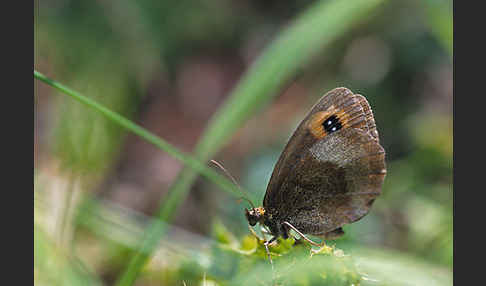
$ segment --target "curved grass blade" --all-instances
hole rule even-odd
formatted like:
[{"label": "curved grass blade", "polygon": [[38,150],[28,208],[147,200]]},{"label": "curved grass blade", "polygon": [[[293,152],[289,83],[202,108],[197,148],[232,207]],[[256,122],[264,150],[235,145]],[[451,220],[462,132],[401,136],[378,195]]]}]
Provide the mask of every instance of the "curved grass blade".
[{"label": "curved grass blade", "polygon": [[182,152],[159,137],[140,126],[127,119],[121,115],[109,109],[93,100],[82,95],[55,81],[46,77],[46,76],[34,69],[34,77],[51,86],[59,90],[63,93],[70,96],[81,103],[100,113],[111,121],[141,137],[148,142],[156,146],[182,162],[187,166],[216,184],[224,190],[235,196],[241,196],[240,192],[235,185],[223,176],[204,164],[192,157]]}]

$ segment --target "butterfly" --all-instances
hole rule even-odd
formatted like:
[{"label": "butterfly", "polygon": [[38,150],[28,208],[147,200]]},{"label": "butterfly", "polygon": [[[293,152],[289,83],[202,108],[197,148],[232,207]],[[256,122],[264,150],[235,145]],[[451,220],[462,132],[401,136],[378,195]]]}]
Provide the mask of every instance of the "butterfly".
[{"label": "butterfly", "polygon": [[280,237],[287,239],[291,228],[304,239],[315,245],[319,245],[306,237],[305,234],[319,236],[325,239],[334,239],[344,234],[341,226],[358,221],[368,213],[376,198],[380,195],[386,172],[385,151],[379,142],[379,136],[372,111],[368,102],[364,96],[354,93],[347,88],[341,87],[329,91],[316,103],[294,132],[288,142],[275,166],[265,194],[262,207],[253,207],[244,211],[250,227],[261,223],[273,237],[265,243],[268,255],[268,245]]}]

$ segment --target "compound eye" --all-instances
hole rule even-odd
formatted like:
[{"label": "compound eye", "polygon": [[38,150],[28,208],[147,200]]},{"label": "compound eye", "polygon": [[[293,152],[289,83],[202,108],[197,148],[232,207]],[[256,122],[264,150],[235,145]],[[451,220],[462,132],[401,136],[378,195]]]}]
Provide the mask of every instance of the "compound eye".
[{"label": "compound eye", "polygon": [[256,219],[255,213],[253,209],[251,210],[245,209],[245,215],[247,219],[250,226],[255,226],[257,222],[257,217]]}]

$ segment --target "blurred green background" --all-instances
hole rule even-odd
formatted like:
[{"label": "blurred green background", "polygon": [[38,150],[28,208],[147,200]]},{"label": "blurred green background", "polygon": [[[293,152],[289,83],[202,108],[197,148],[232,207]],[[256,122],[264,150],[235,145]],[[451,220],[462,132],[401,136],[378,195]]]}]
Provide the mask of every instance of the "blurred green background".
[{"label": "blurred green background", "polygon": [[[264,99],[249,102],[241,114],[241,124],[235,124],[226,137],[214,137],[217,145],[208,159],[216,159],[234,176],[256,202],[261,203],[273,168],[288,138],[312,105],[326,92],[338,86],[344,86],[367,97],[374,112],[382,144],[386,150],[388,172],[382,193],[366,217],[344,228],[345,236],[331,243],[350,257],[359,279],[341,279],[342,271],[316,281],[303,278],[305,271],[301,271],[291,280],[278,281],[279,285],[337,285],[361,284],[366,285],[451,285],[453,264],[453,185],[452,181],[453,135],[452,92],[453,88],[452,1],[377,1],[364,13],[351,15],[335,13],[337,19],[328,19],[344,26],[325,26],[326,7],[315,1],[126,1],[85,1],[54,0],[34,2],[34,41],[35,69],[116,111],[186,152],[192,152],[199,140],[208,134],[207,127],[212,116],[222,108],[231,115],[231,109],[224,103],[250,73],[257,79],[247,85],[247,90],[258,89]],[[48,86],[35,81],[34,176],[34,280],[37,285],[114,285],[119,278],[142,238],[142,231],[151,221],[184,166],[171,156]],[[198,177],[173,215],[165,235],[148,263],[137,277],[136,285],[220,285],[249,283],[254,276],[257,285],[271,285],[271,272],[264,258],[249,261],[219,249],[218,244],[244,240],[248,230],[243,210],[246,206],[208,181]],[[266,61],[260,57],[303,14],[318,19],[305,31],[306,37],[322,44],[310,47],[299,38],[287,38],[289,44],[310,48],[309,55],[286,53],[284,40],[273,46],[285,52],[273,57],[269,52]],[[359,1],[323,1],[339,10],[353,8]],[[287,78],[279,73],[278,67],[290,63]],[[264,74],[265,64],[276,66],[274,74]],[[85,198],[94,198],[97,208],[86,207]],[[260,266],[269,272],[255,272]],[[267,86],[274,77],[278,83]]]}]

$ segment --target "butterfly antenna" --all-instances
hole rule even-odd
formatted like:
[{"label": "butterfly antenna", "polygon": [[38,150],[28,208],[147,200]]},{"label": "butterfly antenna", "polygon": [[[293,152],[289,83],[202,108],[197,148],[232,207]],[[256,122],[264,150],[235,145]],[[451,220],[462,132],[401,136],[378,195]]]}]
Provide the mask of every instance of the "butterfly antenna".
[{"label": "butterfly antenna", "polygon": [[247,201],[252,207],[253,208],[255,208],[254,204],[252,203],[250,199],[246,197],[246,195],[241,187],[237,182],[233,176],[218,162],[214,160],[210,160],[210,162],[214,164],[222,170],[228,178],[230,178],[233,183],[238,187],[238,189],[242,195],[243,196],[239,199],[243,199]]}]

